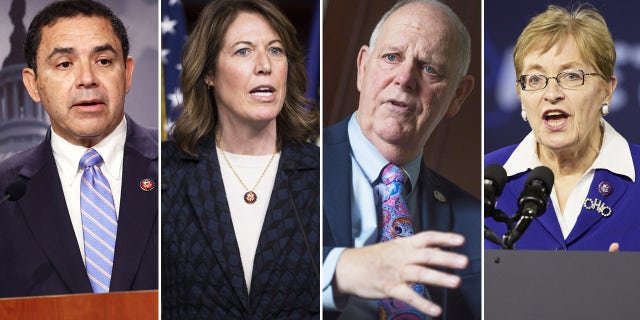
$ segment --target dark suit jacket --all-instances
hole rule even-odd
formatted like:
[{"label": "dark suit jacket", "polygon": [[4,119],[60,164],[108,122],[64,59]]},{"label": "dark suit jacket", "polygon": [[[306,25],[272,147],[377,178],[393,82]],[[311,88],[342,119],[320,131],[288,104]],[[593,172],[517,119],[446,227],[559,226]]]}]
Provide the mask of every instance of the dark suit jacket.
[{"label": "dark suit jacket", "polygon": [[[26,296],[81,293],[90,293],[92,290],[73,229],[67,208],[50,142],[50,131],[42,143],[5,161],[0,164],[0,190],[5,190],[8,184],[20,179],[26,182],[26,193],[17,201],[0,204],[0,297]],[[146,193],[138,186],[142,179],[149,178],[157,183],[157,135],[139,126],[127,117],[127,136],[124,151],[121,198],[116,245],[110,291],[121,291],[157,289],[158,267],[158,250],[157,229],[158,207],[157,188]]]},{"label": "dark suit jacket", "polygon": [[[162,168],[163,180],[162,215],[162,319],[306,319],[319,317],[319,280],[317,276],[319,261],[319,148],[310,144],[300,145],[284,144],[282,151],[274,186],[258,243],[253,268],[250,295],[247,292],[240,255],[232,223],[213,139],[209,136],[199,145],[199,157],[190,156],[178,150],[173,142],[162,144]],[[309,250],[305,244],[305,234],[309,244]]]},{"label": "dark suit jacket", "polygon": [[[421,197],[420,208],[422,219],[421,224],[425,230],[451,231],[464,235],[466,239],[464,246],[451,250],[467,255],[470,261],[469,267],[460,271],[451,271],[461,276],[463,281],[461,288],[453,290],[431,287],[427,287],[432,299],[443,307],[443,319],[480,319],[481,301],[481,211],[480,202],[423,165],[416,186]],[[324,258],[334,247],[354,247],[354,242],[352,235],[350,194],[352,182],[350,147],[347,130],[349,117],[335,125],[324,129],[323,134],[323,254]],[[446,197],[446,202],[437,201],[433,196],[436,189]],[[324,319],[330,319],[339,315],[334,312],[324,312]]]},{"label": "dark suit jacket", "polygon": [[[631,181],[628,177],[615,174],[610,171],[602,169],[597,169],[587,195],[593,202],[603,204],[593,207],[587,202],[587,207],[583,206],[574,227],[566,239],[564,239],[551,198],[549,196],[545,213],[533,220],[520,239],[515,244],[515,249],[546,250],[600,250],[607,251],[610,244],[614,242],[619,242],[621,251],[640,251],[640,215],[637,210],[640,205],[640,185],[637,180],[640,176],[640,145],[629,144],[636,173],[636,182]],[[518,210],[518,200],[530,171],[509,177],[501,195],[497,202],[497,208],[512,217]],[[518,145],[513,145],[496,151],[485,156],[485,163],[504,165]],[[484,223],[501,237],[507,230],[506,224],[490,219],[486,219]],[[608,183],[610,187],[609,194],[599,192],[600,183]],[[611,214],[605,217],[596,209],[606,206],[610,209]],[[499,249],[500,247],[493,243],[485,241],[485,249]]]}]

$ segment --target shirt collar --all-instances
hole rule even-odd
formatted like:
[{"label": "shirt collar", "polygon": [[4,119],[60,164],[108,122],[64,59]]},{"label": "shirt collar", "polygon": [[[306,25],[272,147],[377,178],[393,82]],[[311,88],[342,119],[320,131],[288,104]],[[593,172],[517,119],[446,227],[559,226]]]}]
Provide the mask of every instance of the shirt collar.
[{"label": "shirt collar", "polygon": [[[619,175],[623,175],[635,182],[635,170],[628,142],[606,121],[602,118],[601,125],[603,128],[603,139],[601,149],[589,170],[601,169],[605,169]],[[509,177],[517,174],[542,165],[537,154],[537,143],[533,132],[530,132],[516,148],[505,164],[504,167]]]},{"label": "shirt collar", "polygon": [[[101,166],[103,173],[119,180],[121,176],[124,150],[124,146],[126,139],[127,126],[126,117],[122,117],[124,118],[112,132],[93,147],[101,156],[104,162]],[[51,143],[53,155],[56,161],[61,178],[62,183],[68,185],[72,184],[77,173],[81,170],[79,166],[80,159],[89,148],[73,144],[58,135],[52,127],[51,129]]]},{"label": "shirt collar", "polygon": [[[348,124],[348,134],[351,147],[352,156],[355,160],[370,183],[373,185],[378,178],[382,170],[389,162],[380,153],[377,149],[364,135],[356,119],[355,112],[351,117]],[[408,176],[411,182],[412,190],[415,190],[421,166],[422,152],[416,158],[402,166],[401,166]]]}]

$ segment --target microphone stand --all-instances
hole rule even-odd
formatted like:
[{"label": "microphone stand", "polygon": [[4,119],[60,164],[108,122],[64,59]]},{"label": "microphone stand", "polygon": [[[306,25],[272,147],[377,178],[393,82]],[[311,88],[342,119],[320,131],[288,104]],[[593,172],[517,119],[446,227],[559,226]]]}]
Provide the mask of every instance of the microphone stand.
[{"label": "microphone stand", "polygon": [[515,226],[515,229],[511,223],[508,231],[503,235],[502,245],[503,249],[513,250],[516,241],[521,237],[525,230],[526,230],[533,220],[533,216],[529,215],[523,215],[519,220]]},{"label": "microphone stand", "polygon": [[500,246],[503,249],[513,249],[513,244],[515,241],[512,242],[510,246],[507,246],[507,239],[511,239],[511,235],[513,228],[513,223],[512,219],[507,216],[503,211],[494,208],[491,213],[488,217],[492,218],[496,221],[505,223],[507,227],[507,232],[503,235],[502,240],[500,238],[495,232],[485,225],[484,228],[484,238],[489,241]]}]

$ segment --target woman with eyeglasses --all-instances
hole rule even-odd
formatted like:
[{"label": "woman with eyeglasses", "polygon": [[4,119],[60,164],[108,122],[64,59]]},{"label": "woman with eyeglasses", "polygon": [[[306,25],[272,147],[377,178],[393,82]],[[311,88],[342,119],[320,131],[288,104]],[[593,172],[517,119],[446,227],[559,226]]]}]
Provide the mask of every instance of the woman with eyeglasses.
[{"label": "woman with eyeglasses", "polygon": [[[515,46],[513,56],[516,73],[516,89],[521,101],[523,119],[531,128],[531,132],[519,143],[485,155],[485,165],[496,164],[505,167],[507,178],[502,194],[497,200],[497,213],[490,213],[485,223],[497,236],[506,235],[517,249],[556,250],[583,250],[640,251],[640,186],[637,180],[640,167],[640,146],[631,144],[604,119],[612,107],[610,103],[618,81],[613,74],[616,55],[613,40],[603,17],[591,5],[583,5],[572,11],[556,6],[549,6],[546,11],[534,17],[520,35]],[[548,167],[553,174],[548,199],[544,194],[543,178],[538,179],[529,176],[533,169],[540,166]],[[485,241],[485,248],[505,248],[505,240],[497,241]]]}]

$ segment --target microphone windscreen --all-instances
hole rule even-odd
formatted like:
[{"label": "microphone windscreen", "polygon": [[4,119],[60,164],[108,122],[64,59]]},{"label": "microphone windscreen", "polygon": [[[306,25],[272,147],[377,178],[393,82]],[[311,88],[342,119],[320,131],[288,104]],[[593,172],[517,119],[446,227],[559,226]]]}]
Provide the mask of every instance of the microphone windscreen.
[{"label": "microphone windscreen", "polygon": [[9,195],[9,196],[8,200],[12,201],[16,201],[22,197],[25,194],[26,190],[26,183],[21,180],[17,180],[8,185],[5,191],[5,195]]},{"label": "microphone windscreen", "polygon": [[530,183],[536,180],[542,181],[544,185],[544,191],[548,197],[551,191],[554,181],[554,175],[552,171],[547,167],[543,166],[540,166],[533,169],[529,175],[525,184],[526,185],[530,185]]},{"label": "microphone windscreen", "polygon": [[485,167],[484,174],[484,179],[493,181],[496,183],[492,186],[494,187],[495,196],[498,197],[502,192],[507,179],[507,175],[505,170],[502,166],[495,164],[490,164]]}]

